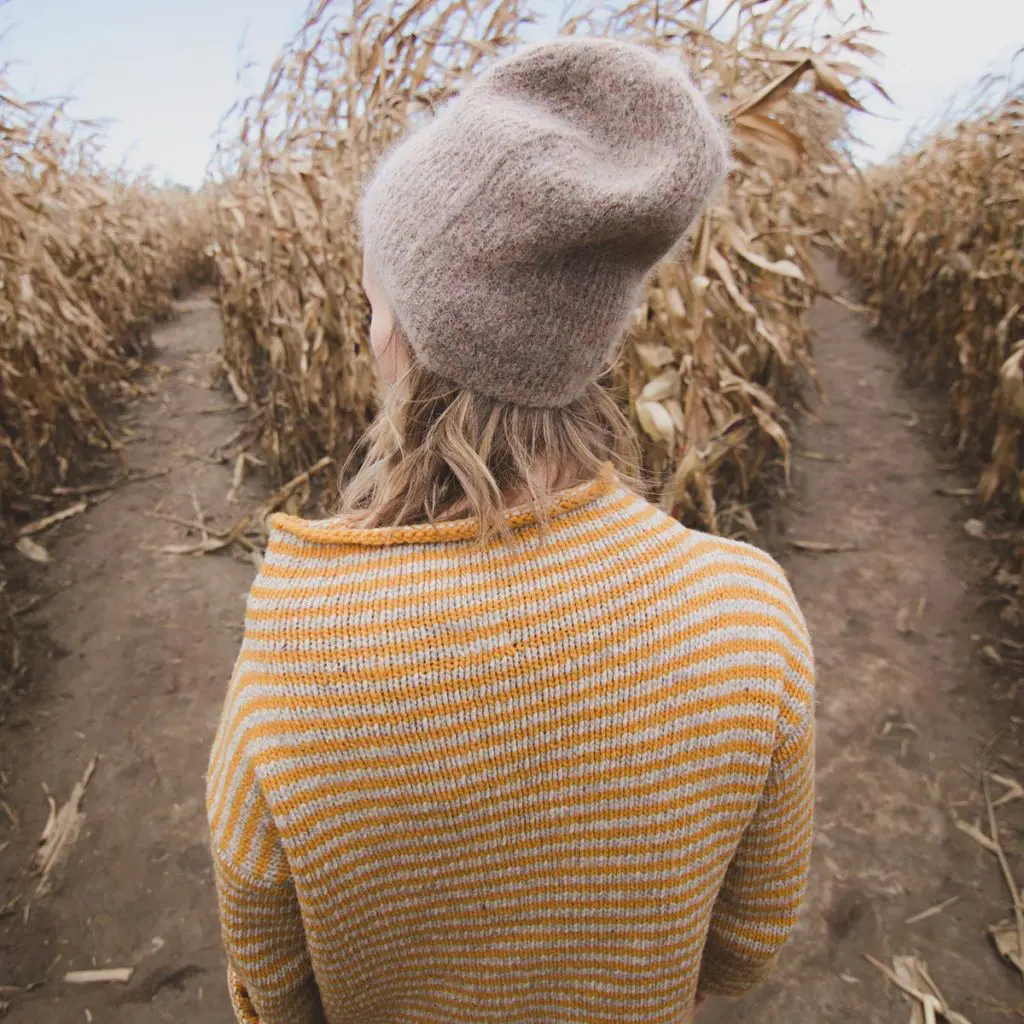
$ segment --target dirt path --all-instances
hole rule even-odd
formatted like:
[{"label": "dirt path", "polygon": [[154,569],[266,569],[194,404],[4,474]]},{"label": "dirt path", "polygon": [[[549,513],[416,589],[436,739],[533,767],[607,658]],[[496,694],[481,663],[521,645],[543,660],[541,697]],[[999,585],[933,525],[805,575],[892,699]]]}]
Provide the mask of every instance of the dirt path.
[{"label": "dirt path", "polygon": [[[765,1024],[827,1021],[878,1024],[909,1019],[909,1005],[863,957],[866,952],[887,963],[892,955],[917,955],[924,961],[951,1006],[977,1024],[1024,1020],[1024,993],[1018,976],[995,956],[985,929],[1008,915],[1009,902],[995,859],[951,824],[951,811],[973,824],[984,816],[978,771],[983,764],[1024,782],[1024,774],[1011,685],[989,676],[975,652],[985,644],[988,623],[977,610],[985,547],[963,531],[970,504],[936,493],[970,485],[970,480],[943,466],[941,396],[901,386],[898,356],[865,333],[862,321],[835,303],[822,300],[811,313],[817,360],[828,404],[803,425],[795,447],[839,461],[796,458],[796,492],[781,514],[772,546],[789,572],[814,638],[819,670],[819,803],[813,880],[804,918],[777,974],[741,1012],[725,1008],[708,1014],[708,1024],[750,1020]],[[1024,800],[1000,808],[1004,839],[1018,879],[1024,878]],[[792,539],[854,544],[859,550],[825,555],[793,551]],[[918,924],[905,920],[954,896],[959,902]],[[823,287],[834,292],[844,288],[831,266],[821,266]]]},{"label": "dirt path", "polygon": [[[209,384],[219,337],[217,310],[207,299],[186,304],[180,318],[157,334],[158,355],[154,394],[136,408],[131,425],[139,440],[126,448],[127,468],[148,472],[169,468],[170,475],[117,489],[107,501],[66,526],[53,552],[44,587],[71,582],[41,614],[56,652],[7,723],[0,763],[9,780],[3,796],[22,820],[10,846],[0,857],[0,906],[17,893],[28,899],[34,887],[24,871],[47,817],[42,782],[63,802],[95,753],[101,757],[84,799],[85,827],[50,895],[32,902],[26,926],[21,903],[0,925],[0,984],[48,981],[40,991],[12,1002],[9,1021],[83,1024],[88,1008],[97,1024],[160,1021],[229,1022],[207,848],[202,788],[209,745],[241,635],[244,599],[255,569],[228,556],[176,557],[156,550],[184,539],[181,527],[146,514],[156,510],[194,520],[193,490],[204,511],[231,523],[259,497],[243,491],[237,505],[226,506],[232,471],[183,454],[207,455],[241,425],[229,412],[204,413],[226,402]],[[136,966],[131,985],[74,988],[60,983],[65,970],[107,966]]]},{"label": "dirt path", "polygon": [[[754,998],[707,1012],[707,1024],[906,1021],[910,1008],[862,957],[916,954],[926,961],[952,1005],[976,1024],[1002,1024],[1024,1014],[1024,990],[986,942],[985,928],[1005,916],[1008,902],[994,858],[951,825],[950,808],[973,823],[982,809],[976,771],[982,760],[1024,781],[1024,765],[998,759],[1019,756],[1006,683],[987,677],[973,653],[986,626],[975,610],[982,549],[961,530],[967,507],[934,491],[965,483],[939,467],[939,399],[900,387],[896,356],[865,336],[855,317],[824,302],[813,313],[819,358],[831,405],[803,429],[798,446],[842,461],[798,460],[797,493],[772,532],[810,621],[820,664],[820,806],[814,882],[808,910],[776,976]],[[21,820],[16,832],[0,817],[0,904],[22,898],[0,922],[0,986],[46,981],[42,989],[12,999],[7,1020],[21,1024],[180,1022],[229,1024],[207,857],[202,792],[208,747],[238,643],[251,566],[227,557],[179,558],[155,550],[182,537],[178,526],[145,514],[155,509],[192,519],[192,489],[203,509],[227,523],[261,495],[244,491],[237,506],[225,505],[231,470],[179,455],[184,448],[205,455],[238,428],[230,413],[201,414],[224,400],[207,386],[217,340],[216,309],[199,299],[157,337],[163,376],[135,413],[139,442],[129,447],[129,465],[142,471],[170,467],[170,475],[119,489],[105,503],[62,528],[46,584],[70,583],[38,615],[56,649],[0,734],[1,795]],[[102,757],[85,796],[85,826],[50,894],[23,906],[34,885],[25,870],[47,816],[42,782],[63,802],[95,752]],[[74,988],[59,980],[69,968],[134,965],[130,985]],[[1018,875],[1023,875],[1024,800],[1000,808],[1005,842]],[[828,555],[793,553],[792,538],[856,543],[858,551]],[[917,925],[904,920],[955,895],[960,901]]]}]

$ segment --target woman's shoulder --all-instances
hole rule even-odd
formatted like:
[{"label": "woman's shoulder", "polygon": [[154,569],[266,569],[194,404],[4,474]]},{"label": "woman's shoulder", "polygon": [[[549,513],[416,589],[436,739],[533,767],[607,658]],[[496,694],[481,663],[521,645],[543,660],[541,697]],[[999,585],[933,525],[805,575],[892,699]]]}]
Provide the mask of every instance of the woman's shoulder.
[{"label": "woman's shoulder", "polygon": [[375,528],[369,529],[352,526],[343,516],[335,516],[319,519],[311,519],[280,513],[272,516],[268,519],[269,533],[268,548],[274,545],[304,550],[319,547],[341,548],[345,547],[382,546],[394,542],[397,538],[396,534],[416,531],[416,527],[385,529]]},{"label": "woman's shoulder", "polygon": [[745,633],[784,630],[795,644],[809,653],[810,643],[806,622],[786,572],[771,554],[747,542],[708,533],[684,526],[660,512],[656,521],[662,537],[671,537],[675,556],[670,570],[684,604],[702,609],[701,619],[711,617],[721,628],[733,625]]},{"label": "woman's shoulder", "polygon": [[795,602],[787,574],[770,553],[747,542],[687,527],[661,510],[648,505],[650,523],[653,531],[671,542],[677,556],[678,563],[705,578],[724,576],[749,579],[753,582],[759,582],[777,591],[787,599]]},{"label": "woman's shoulder", "polygon": [[710,569],[731,575],[738,574],[765,581],[792,598],[792,592],[787,574],[773,556],[763,549],[745,541],[695,530],[688,530],[689,543],[688,547],[691,557],[701,561]]}]

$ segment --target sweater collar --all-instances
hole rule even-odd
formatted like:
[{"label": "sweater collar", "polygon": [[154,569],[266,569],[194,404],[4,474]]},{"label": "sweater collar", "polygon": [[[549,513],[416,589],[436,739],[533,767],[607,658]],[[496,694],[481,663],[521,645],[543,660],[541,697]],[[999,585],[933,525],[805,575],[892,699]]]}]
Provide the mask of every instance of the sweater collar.
[{"label": "sweater collar", "polygon": [[[438,543],[471,540],[477,536],[478,522],[476,517],[396,527],[356,528],[345,526],[341,519],[309,520],[284,514],[274,514],[269,521],[271,527],[307,541],[318,543],[380,547],[407,544]],[[548,507],[547,516],[549,521],[580,508],[611,492],[618,486],[618,479],[610,462],[604,466],[596,478],[558,493]],[[506,519],[513,531],[535,525],[538,517],[530,507],[525,505],[508,509]]]}]

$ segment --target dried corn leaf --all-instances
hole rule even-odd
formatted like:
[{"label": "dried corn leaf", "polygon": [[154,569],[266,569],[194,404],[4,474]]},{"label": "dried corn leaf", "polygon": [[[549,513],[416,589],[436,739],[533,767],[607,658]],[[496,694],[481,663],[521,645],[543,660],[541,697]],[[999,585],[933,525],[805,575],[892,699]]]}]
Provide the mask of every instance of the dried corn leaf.
[{"label": "dried corn leaf", "polygon": [[999,954],[1024,975],[1024,955],[1018,946],[1018,937],[1016,923],[1009,921],[1005,921],[989,928],[989,934]]},{"label": "dried corn leaf", "polygon": [[129,982],[134,972],[134,968],[130,967],[122,968],[100,968],[66,972],[63,979],[66,984],[85,984],[112,983],[125,984]]},{"label": "dried corn leaf", "polygon": [[27,537],[20,537],[14,545],[17,551],[35,563],[43,565],[47,564],[51,561],[51,557],[49,553],[46,549],[36,542]]},{"label": "dried corn leaf", "polygon": [[35,892],[36,896],[41,896],[50,891],[53,874],[67,858],[80,833],[84,818],[81,806],[87,788],[97,765],[98,759],[95,755],[89,762],[81,779],[76,782],[68,799],[58,810],[55,801],[48,795],[49,817],[39,841],[39,847],[33,860],[32,868],[40,877]]},{"label": "dried corn leaf", "polygon": [[88,502],[82,501],[67,508],[20,527],[18,531],[18,536],[24,538],[44,531],[50,527],[84,512],[88,507]]}]

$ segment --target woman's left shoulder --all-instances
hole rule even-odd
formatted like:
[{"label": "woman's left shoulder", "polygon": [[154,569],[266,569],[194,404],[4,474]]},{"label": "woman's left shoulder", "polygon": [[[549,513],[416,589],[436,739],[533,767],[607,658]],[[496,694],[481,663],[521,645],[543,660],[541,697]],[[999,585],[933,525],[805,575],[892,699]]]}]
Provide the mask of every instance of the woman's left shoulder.
[{"label": "woman's left shoulder", "polygon": [[749,543],[731,538],[690,530],[688,532],[690,557],[702,562],[711,573],[720,573],[732,576],[748,577],[753,581],[760,581],[777,590],[789,600],[796,601],[786,572],[773,556],[766,551]]}]

